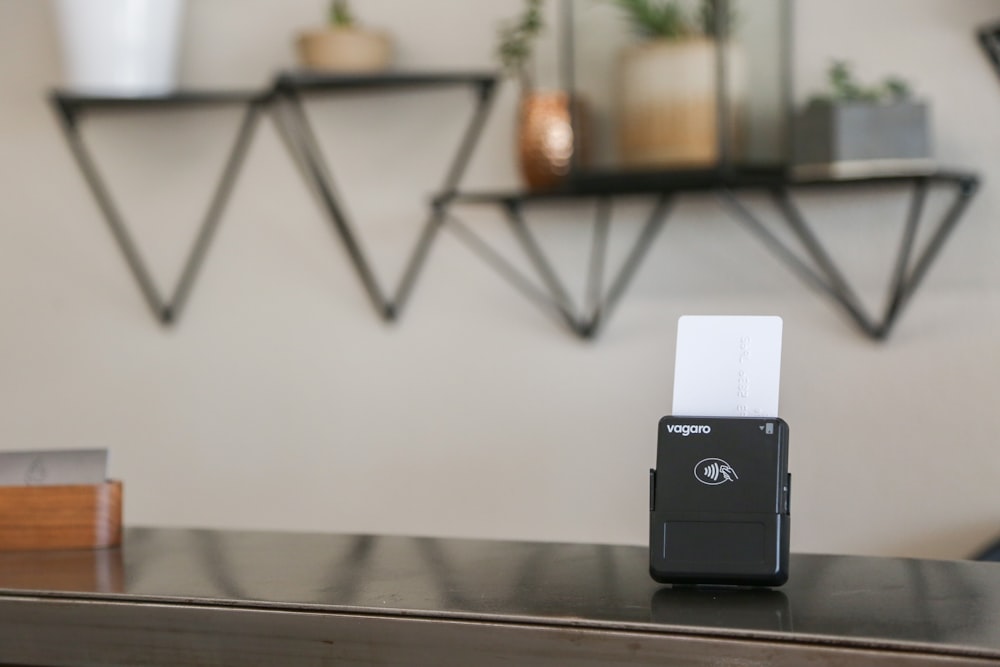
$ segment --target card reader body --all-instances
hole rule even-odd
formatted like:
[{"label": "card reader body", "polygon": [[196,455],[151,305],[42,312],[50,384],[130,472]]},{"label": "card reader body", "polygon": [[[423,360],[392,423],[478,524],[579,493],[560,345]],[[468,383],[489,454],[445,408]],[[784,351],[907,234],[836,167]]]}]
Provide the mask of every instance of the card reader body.
[{"label": "card reader body", "polygon": [[659,422],[656,469],[650,471],[650,574],[660,583],[683,584],[780,586],[788,580],[791,475],[788,471],[788,425],[779,418],[666,417]]}]

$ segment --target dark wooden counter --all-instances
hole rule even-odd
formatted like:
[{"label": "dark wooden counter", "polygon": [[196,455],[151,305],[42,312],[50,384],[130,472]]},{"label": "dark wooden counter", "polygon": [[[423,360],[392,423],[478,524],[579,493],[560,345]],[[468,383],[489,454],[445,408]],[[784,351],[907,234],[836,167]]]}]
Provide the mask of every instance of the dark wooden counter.
[{"label": "dark wooden counter", "polygon": [[121,550],[0,554],[0,665],[241,665],[478,665],[988,665],[1000,664],[1000,564],[806,555],[792,556],[790,584],[776,591],[674,589],[657,586],[647,575],[647,552],[641,547],[385,537],[149,529],[129,529]]}]

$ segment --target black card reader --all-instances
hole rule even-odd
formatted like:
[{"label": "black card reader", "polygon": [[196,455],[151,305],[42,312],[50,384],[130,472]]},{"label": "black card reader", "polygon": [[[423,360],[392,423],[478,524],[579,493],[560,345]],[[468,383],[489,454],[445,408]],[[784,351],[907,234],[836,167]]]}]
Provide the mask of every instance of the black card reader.
[{"label": "black card reader", "polygon": [[701,585],[780,586],[788,580],[791,475],[788,471],[788,425],[779,418],[666,417],[659,421],[656,468],[650,471],[650,574],[659,583]]}]

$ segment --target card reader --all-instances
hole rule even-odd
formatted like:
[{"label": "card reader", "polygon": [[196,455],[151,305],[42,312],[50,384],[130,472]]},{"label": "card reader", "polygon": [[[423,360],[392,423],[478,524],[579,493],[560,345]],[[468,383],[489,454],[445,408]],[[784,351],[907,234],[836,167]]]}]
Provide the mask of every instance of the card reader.
[{"label": "card reader", "polygon": [[656,468],[650,472],[650,574],[659,583],[698,585],[779,586],[788,580],[791,475],[788,471],[788,424],[778,418],[666,416],[659,421]]}]

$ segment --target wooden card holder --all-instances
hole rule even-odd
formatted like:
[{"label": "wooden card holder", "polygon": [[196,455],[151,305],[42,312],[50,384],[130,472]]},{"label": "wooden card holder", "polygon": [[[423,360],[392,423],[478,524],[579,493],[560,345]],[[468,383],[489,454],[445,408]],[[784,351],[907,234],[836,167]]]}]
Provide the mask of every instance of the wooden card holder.
[{"label": "wooden card holder", "polygon": [[98,485],[51,486],[0,486],[0,551],[11,551],[104,548],[120,546],[122,537],[122,482],[108,481]]}]

